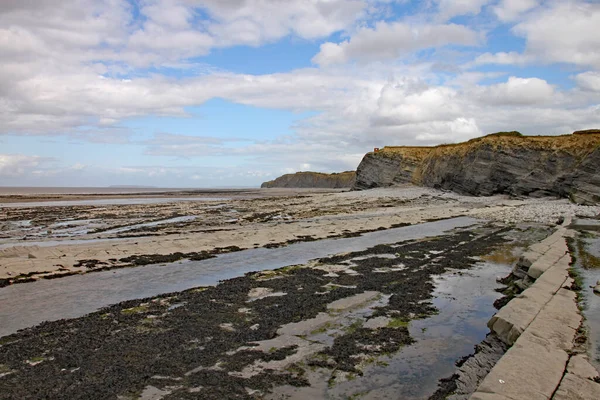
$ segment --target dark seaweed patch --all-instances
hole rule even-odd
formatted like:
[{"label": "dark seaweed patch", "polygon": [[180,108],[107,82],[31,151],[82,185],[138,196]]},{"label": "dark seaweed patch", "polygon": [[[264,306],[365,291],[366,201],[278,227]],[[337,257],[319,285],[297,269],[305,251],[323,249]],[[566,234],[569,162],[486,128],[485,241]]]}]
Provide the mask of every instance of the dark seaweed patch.
[{"label": "dark seaweed patch", "polygon": [[[406,320],[426,316],[436,312],[430,301],[433,288],[432,275],[443,273],[447,268],[468,269],[476,262],[473,257],[484,254],[504,241],[502,229],[487,227],[478,232],[459,231],[443,237],[378,246],[368,250],[322,259],[323,263],[354,263],[358,275],[325,276],[325,271],[303,267],[285,268],[275,271],[276,279],[263,279],[261,273],[252,273],[222,282],[216,286],[121,303],[77,319],[48,322],[6,337],[0,348],[0,363],[15,372],[0,378],[0,398],[99,399],[138,394],[148,385],[163,388],[170,386],[181,387],[164,398],[245,399],[253,398],[277,385],[308,385],[300,372],[266,370],[245,379],[233,373],[261,360],[282,359],[295,352],[293,346],[269,352],[250,350],[232,353],[241,347],[253,346],[254,342],[275,338],[281,325],[313,318],[320,312],[327,312],[327,305],[334,301],[374,289],[389,296],[389,304],[376,310],[375,314]],[[330,367],[346,371],[358,371],[354,355],[392,353],[413,341],[405,327],[373,329],[359,328],[347,331],[335,338],[333,346],[323,352],[331,362]],[[263,298],[248,303],[248,291],[258,287],[284,292],[284,296]],[[374,273],[374,269],[401,265],[406,268],[385,273]],[[373,257],[379,254],[397,254],[395,259]],[[337,285],[336,290],[324,290],[327,284]],[[25,361],[41,359],[40,363],[32,366]],[[353,261],[359,255],[367,258]],[[165,376],[171,379],[159,379],[155,376]],[[181,306],[170,310],[173,303]]]}]

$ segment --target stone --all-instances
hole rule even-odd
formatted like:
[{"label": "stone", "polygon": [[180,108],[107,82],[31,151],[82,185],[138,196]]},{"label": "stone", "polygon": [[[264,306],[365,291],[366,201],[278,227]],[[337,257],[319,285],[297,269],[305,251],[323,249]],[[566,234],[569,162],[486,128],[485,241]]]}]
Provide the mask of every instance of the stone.
[{"label": "stone", "polygon": [[494,393],[510,399],[547,400],[551,397],[555,389],[561,381],[568,358],[568,354],[562,350],[550,348],[530,340],[522,335],[490,372],[479,387],[476,393]]},{"label": "stone", "polygon": [[589,362],[586,355],[582,354],[578,354],[571,357],[568,364],[567,368],[567,372],[568,372],[581,378],[587,379],[591,379],[596,377],[599,375],[598,372]]},{"label": "stone", "polygon": [[555,265],[559,263],[566,270],[570,261],[570,257],[562,248],[550,250],[542,256],[532,264],[528,271],[528,275],[534,279],[538,279],[542,274]]},{"label": "stone", "polygon": [[456,388],[453,394],[447,400],[463,400],[469,398],[469,395],[476,391],[477,387],[485,377],[507,350],[507,345],[505,344],[494,335],[488,335],[483,341],[475,346],[475,354],[467,359],[457,370],[458,377],[456,380]]},{"label": "stone", "polygon": [[581,317],[577,312],[577,307],[573,304],[573,309],[567,309],[562,306],[557,306],[553,299],[538,315],[527,328],[520,338],[524,338],[531,342],[535,342],[546,347],[560,349],[566,352],[573,350],[573,341],[576,335],[577,329],[581,321]]},{"label": "stone", "polygon": [[600,384],[588,379],[582,378],[570,373],[567,373],[562,380],[552,400],[596,400],[600,399]]},{"label": "stone", "polygon": [[558,291],[560,287],[564,285],[565,282],[568,277],[568,271],[566,268],[562,268],[559,264],[555,264],[549,269],[535,281],[534,285],[538,284],[537,287],[545,286],[549,291],[554,292]]},{"label": "stone", "polygon": [[[527,252],[533,252],[534,254],[534,260],[538,258],[539,256],[543,254],[549,250],[549,246],[543,243],[538,243],[531,245],[527,250]],[[528,253],[524,253],[524,255],[526,254]]]},{"label": "stone", "polygon": [[[527,251],[522,254],[518,262],[517,261],[517,266],[523,269],[527,270],[533,263],[536,260],[543,254],[542,252],[538,252],[529,248]],[[547,250],[547,246],[544,246],[545,249],[544,252]]]},{"label": "stone", "polygon": [[541,259],[532,264],[528,271],[528,275],[532,278],[535,279],[539,278],[542,274],[554,264],[550,261],[549,261]]},{"label": "stone", "polygon": [[[511,345],[514,343],[539,312],[546,302],[538,303],[529,299],[517,297],[512,300],[490,319],[488,326],[504,343]],[[532,289],[528,288],[524,293]]]}]

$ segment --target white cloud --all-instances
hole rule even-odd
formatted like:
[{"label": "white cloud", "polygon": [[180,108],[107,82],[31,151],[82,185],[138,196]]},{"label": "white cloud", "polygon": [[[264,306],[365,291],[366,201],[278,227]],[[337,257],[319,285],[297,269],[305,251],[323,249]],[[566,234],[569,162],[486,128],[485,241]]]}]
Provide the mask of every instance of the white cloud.
[{"label": "white cloud", "polygon": [[509,22],[517,19],[524,13],[538,6],[540,2],[539,0],[503,0],[494,8],[494,12],[501,21]]},{"label": "white cloud", "polygon": [[575,80],[578,86],[584,90],[595,92],[600,92],[600,72],[589,71],[587,72],[581,73],[575,76]]},{"label": "white cloud", "polygon": [[25,61],[43,66],[56,63],[55,67],[83,63],[92,63],[102,60],[111,71],[120,69],[123,63],[130,67],[159,66],[178,63],[183,59],[204,55],[214,48],[241,45],[258,45],[278,40],[289,35],[311,40],[328,36],[332,33],[348,29],[356,22],[377,11],[377,4],[387,0],[290,0],[283,3],[279,0],[148,0],[139,2],[139,13],[145,20],[135,20],[134,4],[121,0],[51,0],[39,2],[9,0],[0,3],[0,54],[0,60]]},{"label": "white cloud", "polygon": [[306,39],[313,39],[328,36],[332,33],[343,30],[367,13],[367,1],[359,0],[290,0],[283,3],[278,0],[205,0],[187,2],[205,7],[217,22],[208,26],[208,30],[216,37],[221,45],[242,44],[256,45],[293,34]]},{"label": "white cloud", "polygon": [[481,136],[482,132],[478,126],[476,120],[473,118],[467,118],[462,117],[449,121],[440,121],[422,125],[421,128],[415,138],[418,141],[441,143],[458,142]]},{"label": "white cloud", "polygon": [[567,2],[553,2],[551,6],[535,13],[530,14],[529,18],[515,26],[514,31],[518,34],[524,36],[527,41],[526,53],[531,54],[546,62],[555,62],[579,65],[590,65],[600,68],[600,37],[597,33],[597,28],[600,24],[600,5],[581,1],[571,1]]},{"label": "white cloud", "polygon": [[377,126],[394,125],[398,126],[415,123],[439,121],[449,121],[461,116],[461,110],[456,98],[457,94],[454,90],[446,87],[429,87],[409,82],[401,82],[387,85],[382,89],[377,111],[372,118],[373,123]]},{"label": "white cloud", "polygon": [[476,65],[492,64],[505,65],[519,65],[526,64],[530,62],[534,61],[533,57],[523,54],[515,52],[506,52],[490,53],[489,52],[477,56],[473,64]]},{"label": "white cloud", "polygon": [[[133,3],[117,0],[62,0],[38,2],[13,0],[0,2],[0,135],[63,135],[76,142],[126,143],[148,156],[167,156],[181,164],[217,156],[223,167],[114,166],[110,168],[78,163],[61,166],[40,156],[0,155],[0,174],[17,182],[24,176],[51,176],[69,178],[95,175],[99,182],[152,184],[154,178],[169,183],[179,179],[199,186],[213,177],[247,183],[281,169],[335,171],[354,169],[366,151],[383,145],[455,142],[494,131],[516,129],[529,134],[556,134],[600,125],[600,77],[593,67],[598,65],[600,50],[594,32],[599,5],[579,2],[553,2],[529,12],[523,3],[502,0],[494,10],[501,20],[518,22],[514,31],[526,38],[526,51],[476,55],[471,47],[469,55],[445,46],[477,46],[484,37],[472,26],[440,23],[440,14],[417,15],[392,22],[373,23],[368,17],[379,12],[383,1],[353,0],[289,0],[283,7],[281,0],[158,0],[137,2],[144,20],[133,19]],[[267,141],[217,137],[219,132],[196,132],[195,136],[161,132],[149,140],[137,141],[133,132],[118,125],[127,119],[151,115],[189,117],[185,110],[215,98],[256,107],[305,112],[311,115],[295,122],[292,131]],[[299,41],[325,37],[341,31],[341,43],[325,42],[313,61],[321,66],[263,75],[233,73],[198,64],[188,58],[219,48],[242,44],[256,46],[290,36]],[[509,77],[503,71],[490,73],[463,69],[489,63],[516,65],[564,62],[592,67],[573,77],[578,87],[567,90],[539,78]],[[448,17],[486,12],[485,1],[441,2],[436,10]],[[166,77],[160,67],[186,68],[185,78]],[[426,61],[417,54],[424,49],[435,49]],[[443,71],[432,66],[444,64],[451,66]],[[486,78],[504,81],[486,85]],[[145,66],[159,67],[149,73]],[[472,64],[461,64],[468,57]]]},{"label": "white cloud", "polygon": [[435,0],[438,2],[439,14],[439,18],[443,20],[448,20],[456,16],[469,15],[476,15],[480,13],[483,6],[489,3],[492,0]]},{"label": "white cloud", "polygon": [[480,88],[479,100],[485,103],[515,105],[531,105],[543,103],[548,103],[553,100],[554,88],[544,80],[537,78],[519,78],[511,76],[507,82]]},{"label": "white cloud", "polygon": [[18,177],[34,173],[36,172],[36,168],[54,161],[53,159],[36,156],[31,156],[20,154],[0,154],[0,177]]},{"label": "white cloud", "polygon": [[[506,65],[519,65],[539,63],[549,64],[558,63],[571,64],[576,66],[600,68],[600,35],[596,35],[596,30],[600,23],[600,4],[580,0],[548,2],[545,6],[536,7],[538,2],[526,0],[512,1],[506,0],[494,9],[499,18],[508,21],[521,18],[519,22],[512,28],[512,32],[526,39],[526,48],[522,53],[514,52],[483,53],[476,58],[473,65],[493,64]],[[535,10],[524,14],[527,10]]]},{"label": "white cloud", "polygon": [[71,166],[72,171],[73,170],[76,171],[80,171],[85,169],[89,166],[81,163],[76,163]]},{"label": "white cloud", "polygon": [[479,44],[480,38],[476,32],[464,26],[455,24],[433,25],[412,25],[400,22],[390,23],[380,22],[373,28],[363,28],[359,30],[349,39],[338,44],[327,42],[321,45],[320,52],[312,59],[314,63],[324,66],[342,63],[352,60],[383,60],[392,59],[417,50],[431,48],[437,48],[452,44],[456,45],[473,46]]},{"label": "white cloud", "polygon": [[159,25],[176,29],[188,29],[192,27],[190,23],[194,16],[193,10],[180,2],[174,1],[149,1],[141,4],[140,12],[155,23]]}]

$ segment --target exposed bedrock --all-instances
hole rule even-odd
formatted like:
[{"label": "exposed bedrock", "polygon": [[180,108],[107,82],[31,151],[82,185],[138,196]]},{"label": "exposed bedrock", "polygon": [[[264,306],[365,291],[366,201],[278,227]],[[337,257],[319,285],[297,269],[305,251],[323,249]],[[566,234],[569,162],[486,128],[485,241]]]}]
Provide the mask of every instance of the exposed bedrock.
[{"label": "exposed bedrock", "polygon": [[430,147],[386,147],[377,152],[372,152],[365,155],[357,170],[355,189],[364,189],[408,183],[449,190],[462,194],[482,196],[501,194],[538,197],[547,196],[568,197],[579,204],[597,204],[600,200],[600,131],[581,131],[571,135],[555,136],[523,136],[517,132],[509,132],[490,135],[463,143]]},{"label": "exposed bedrock", "polygon": [[327,173],[309,172],[299,172],[292,174],[285,174],[271,181],[265,182],[261,185],[261,188],[329,188],[333,189],[350,188],[354,185],[356,171],[346,171],[346,172],[326,174]]}]

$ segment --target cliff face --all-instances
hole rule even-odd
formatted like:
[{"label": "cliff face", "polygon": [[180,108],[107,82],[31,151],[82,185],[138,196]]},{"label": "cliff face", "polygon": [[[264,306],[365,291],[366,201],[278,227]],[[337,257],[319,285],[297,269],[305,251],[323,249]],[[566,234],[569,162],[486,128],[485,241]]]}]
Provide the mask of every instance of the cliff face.
[{"label": "cliff face", "polygon": [[353,171],[345,171],[347,172],[329,174],[313,172],[299,172],[292,174],[286,174],[271,181],[265,182],[261,185],[261,188],[346,188],[350,188],[354,185],[356,173]]},{"label": "cliff face", "polygon": [[357,169],[356,176],[355,189],[365,189],[389,186],[406,183],[420,183],[420,167],[423,161],[433,148],[427,147],[386,147],[376,153],[371,152],[366,154]]},{"label": "cliff face", "polygon": [[409,183],[450,190],[463,194],[474,195],[491,195],[501,193],[514,195],[570,197],[574,201],[585,204],[600,202],[600,131],[586,131],[562,136],[522,136],[516,132],[489,135],[460,144],[431,147],[386,147],[376,153],[368,153],[363,159],[357,170],[355,189],[391,186],[395,184]]}]

